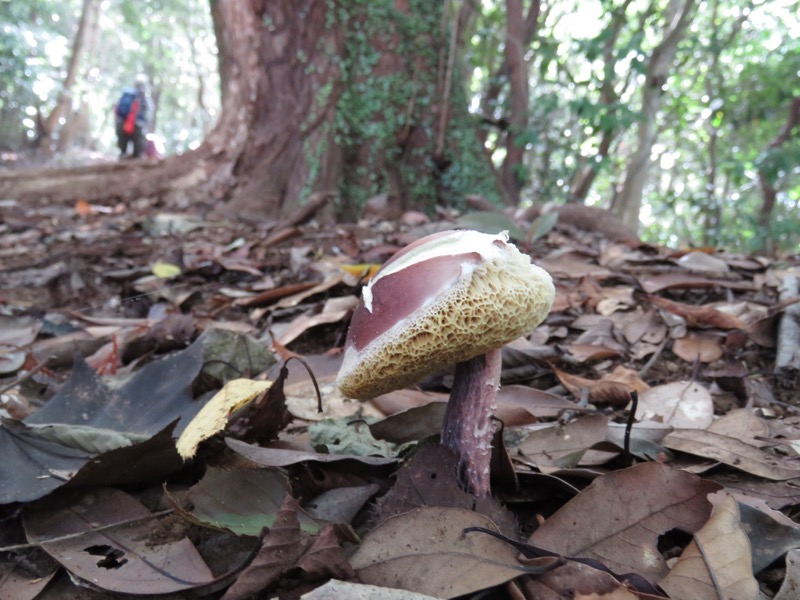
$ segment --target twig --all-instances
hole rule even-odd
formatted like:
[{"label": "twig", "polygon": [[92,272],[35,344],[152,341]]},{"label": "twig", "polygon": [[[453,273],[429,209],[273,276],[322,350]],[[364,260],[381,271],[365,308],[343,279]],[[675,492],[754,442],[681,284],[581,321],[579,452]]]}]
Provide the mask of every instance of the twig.
[{"label": "twig", "polygon": [[631,465],[633,461],[633,457],[630,451],[630,440],[633,426],[638,406],[638,392],[634,390],[630,392],[631,407],[626,425],[624,440],[624,452],[627,460]]},{"label": "twig", "polygon": [[0,388],[0,395],[10,390],[31,378],[35,374],[41,370],[47,367],[49,359],[47,359],[37,365],[18,377],[12,382],[4,387]]},{"label": "twig", "polygon": [[161,517],[175,512],[174,509],[166,509],[151,514],[97,527],[90,530],[78,532],[57,537],[39,540],[33,543],[21,544],[3,547],[0,547],[0,552],[9,552],[39,547],[45,545],[77,538],[102,531],[139,522]]}]

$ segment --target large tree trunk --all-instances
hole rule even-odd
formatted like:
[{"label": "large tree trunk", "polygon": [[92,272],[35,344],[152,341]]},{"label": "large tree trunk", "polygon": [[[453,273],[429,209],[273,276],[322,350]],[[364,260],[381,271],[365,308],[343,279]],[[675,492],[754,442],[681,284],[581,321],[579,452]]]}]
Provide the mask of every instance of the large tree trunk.
[{"label": "large tree trunk", "polygon": [[769,143],[765,153],[765,160],[759,165],[758,178],[762,193],[762,205],[758,220],[760,240],[760,251],[768,253],[774,252],[774,240],[772,239],[771,222],[778,194],[774,184],[778,174],[770,155],[786,143],[800,131],[800,96],[795,96],[790,103],[787,118],[782,129]]},{"label": "large tree trunk", "polygon": [[664,88],[675,58],[678,45],[691,21],[691,14],[695,4],[694,0],[671,0],[664,14],[667,21],[663,38],[653,51],[648,62],[646,75],[642,93],[641,116],[637,128],[637,146],[629,159],[622,188],[614,203],[613,209],[626,225],[638,230],[640,221],[639,217],[645,184],[648,178],[651,160],[651,152],[656,140],[656,120],[661,107]]},{"label": "large tree trunk", "polygon": [[65,78],[58,94],[55,106],[48,116],[39,118],[35,144],[38,151],[46,156],[51,155],[53,150],[53,138],[60,125],[66,120],[72,109],[72,92],[77,79],[81,60],[87,41],[93,34],[92,29],[97,27],[97,19],[99,8],[99,0],[84,0],[81,14],[76,32],[73,41]]},{"label": "large tree trunk", "polygon": [[[443,1],[379,0],[367,4],[318,0],[215,0],[210,3],[219,49],[222,108],[219,121],[198,150],[154,164],[140,161],[53,173],[53,177],[18,173],[0,176],[0,196],[23,199],[27,196],[97,200],[145,195],[222,205],[221,213],[253,220],[281,221],[317,192],[340,197],[339,211],[353,217],[359,203],[371,195],[388,192],[397,211],[411,207],[432,209],[436,203],[454,204],[493,178],[468,117],[459,71],[453,68],[449,28],[442,26]],[[449,105],[442,103],[443,89]]]}]

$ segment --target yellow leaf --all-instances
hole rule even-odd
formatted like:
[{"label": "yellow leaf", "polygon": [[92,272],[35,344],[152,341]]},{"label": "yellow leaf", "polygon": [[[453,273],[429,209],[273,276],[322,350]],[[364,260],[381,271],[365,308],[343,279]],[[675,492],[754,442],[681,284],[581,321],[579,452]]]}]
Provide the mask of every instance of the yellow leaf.
[{"label": "yellow leaf", "polygon": [[248,404],[271,386],[272,381],[257,381],[246,379],[236,379],[228,382],[218,393],[213,396],[191,421],[176,442],[176,447],[181,457],[185,460],[193,458],[200,443],[225,429],[231,414]]},{"label": "yellow leaf", "polygon": [[367,281],[379,270],[382,265],[371,263],[365,264],[339,265],[342,270],[349,274],[359,278],[360,280]]},{"label": "yellow leaf", "polygon": [[157,277],[166,279],[178,276],[182,272],[180,267],[172,263],[162,262],[156,262],[152,268],[152,273]]}]

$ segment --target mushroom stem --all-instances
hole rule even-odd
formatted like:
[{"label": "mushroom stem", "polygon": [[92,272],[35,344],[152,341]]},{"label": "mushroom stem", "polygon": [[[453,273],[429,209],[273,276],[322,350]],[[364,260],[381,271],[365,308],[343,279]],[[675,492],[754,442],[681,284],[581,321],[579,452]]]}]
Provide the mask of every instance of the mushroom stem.
[{"label": "mushroom stem", "polygon": [[494,430],[492,415],[496,407],[496,398],[500,383],[501,365],[501,350],[497,349],[456,364],[454,381],[443,422],[441,434],[441,444],[454,451],[458,457],[460,473],[466,490],[478,497],[487,497],[490,493],[490,468]]}]

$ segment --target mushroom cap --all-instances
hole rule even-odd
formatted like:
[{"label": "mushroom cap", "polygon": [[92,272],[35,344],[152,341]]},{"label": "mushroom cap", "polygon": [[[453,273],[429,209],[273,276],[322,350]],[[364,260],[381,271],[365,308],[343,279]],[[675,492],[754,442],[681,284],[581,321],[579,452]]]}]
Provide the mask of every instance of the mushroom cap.
[{"label": "mushroom cap", "polygon": [[495,236],[465,229],[438,233],[422,238],[402,249],[387,261],[364,288],[362,298],[354,312],[345,345],[343,361],[337,380],[338,387],[346,396],[363,400],[414,384],[426,375],[501,347],[542,323],[551,308],[555,293],[552,277],[509,242],[506,231]]}]

